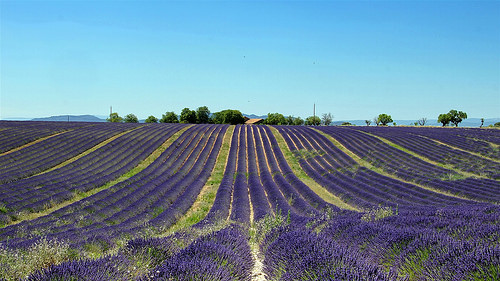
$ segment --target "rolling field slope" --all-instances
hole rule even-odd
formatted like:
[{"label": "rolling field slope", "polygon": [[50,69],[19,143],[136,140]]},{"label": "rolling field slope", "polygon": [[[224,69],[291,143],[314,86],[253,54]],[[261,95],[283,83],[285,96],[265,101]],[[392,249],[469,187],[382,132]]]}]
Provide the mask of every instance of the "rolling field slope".
[{"label": "rolling field slope", "polygon": [[483,129],[395,127],[327,127],[190,124],[128,124],[1,121],[0,126],[0,279],[11,280],[500,280],[500,131]]}]

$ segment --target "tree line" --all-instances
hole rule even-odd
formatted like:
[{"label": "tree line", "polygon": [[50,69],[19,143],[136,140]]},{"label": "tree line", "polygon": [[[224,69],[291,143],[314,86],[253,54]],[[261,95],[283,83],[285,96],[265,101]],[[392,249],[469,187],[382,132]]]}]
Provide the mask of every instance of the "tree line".
[{"label": "tree line", "polygon": [[[187,108],[183,108],[179,116],[173,111],[169,111],[162,115],[160,119],[152,115],[145,120],[146,123],[178,123],[201,124],[241,124],[245,122],[245,120],[241,112],[237,110],[233,110],[229,109],[211,114],[211,113],[207,106],[202,106],[194,110]],[[128,114],[123,118],[118,115],[118,113],[111,113],[109,118],[105,119],[109,122],[114,122],[139,123],[138,117],[133,114]]]},{"label": "tree line", "polygon": [[[168,111],[159,119],[152,115],[145,120],[146,123],[178,123],[201,124],[231,124],[233,125],[245,123],[245,118],[239,110],[228,109],[213,113],[211,113],[207,106],[202,106],[194,110],[187,108],[183,108],[179,116],[173,111]],[[298,125],[317,126],[321,125],[328,126],[332,123],[334,116],[330,113],[324,113],[321,117],[317,116],[308,116],[305,120],[300,117],[289,116],[285,117],[282,113],[268,113],[267,117],[263,120],[262,124],[271,125]],[[453,109],[446,113],[438,115],[438,122],[442,123],[443,127],[453,123],[457,127],[468,115],[464,112]],[[390,123],[396,124],[390,115],[383,113],[371,119],[365,120],[365,124],[369,127],[372,123],[378,126],[386,126]],[[115,111],[106,120],[109,122],[117,122],[138,123],[139,121],[136,115],[130,113],[124,117],[119,116]],[[424,126],[427,122],[427,118],[423,117],[414,123],[415,126]],[[345,122],[341,125],[353,125],[349,122]],[[481,118],[481,128],[484,123],[484,118]],[[495,124],[495,126],[500,126],[500,124]]]}]

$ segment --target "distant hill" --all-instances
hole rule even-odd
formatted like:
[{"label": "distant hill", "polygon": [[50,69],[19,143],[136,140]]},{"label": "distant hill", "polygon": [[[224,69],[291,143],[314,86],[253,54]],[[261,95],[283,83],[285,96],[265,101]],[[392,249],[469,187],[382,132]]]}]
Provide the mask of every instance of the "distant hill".
[{"label": "distant hill", "polygon": [[35,118],[31,120],[33,121],[59,121],[80,122],[106,122],[106,120],[97,117],[92,115],[62,115],[58,116],[54,116],[42,118]]},{"label": "distant hill", "polygon": [[267,115],[261,115],[261,116],[253,114],[248,114],[242,113],[242,115],[247,117],[251,119],[263,119],[267,118]]}]

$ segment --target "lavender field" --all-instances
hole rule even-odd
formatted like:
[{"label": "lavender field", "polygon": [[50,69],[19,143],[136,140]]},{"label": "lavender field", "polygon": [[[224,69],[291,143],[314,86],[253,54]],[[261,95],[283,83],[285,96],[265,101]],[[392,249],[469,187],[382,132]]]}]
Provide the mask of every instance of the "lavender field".
[{"label": "lavender field", "polygon": [[500,280],[500,130],[463,128],[403,127],[217,125],[38,122],[0,121],[0,280]]}]

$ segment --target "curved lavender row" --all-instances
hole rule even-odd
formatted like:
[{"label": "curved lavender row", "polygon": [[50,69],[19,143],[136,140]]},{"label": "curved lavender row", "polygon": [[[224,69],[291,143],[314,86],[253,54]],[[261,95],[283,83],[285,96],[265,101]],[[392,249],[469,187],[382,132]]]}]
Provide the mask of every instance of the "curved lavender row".
[{"label": "curved lavender row", "polygon": [[277,167],[273,164],[272,160],[268,162],[272,168],[273,165],[275,168],[270,170],[266,163],[267,159],[269,159],[264,151],[263,147],[260,145],[256,145],[256,150],[258,158],[261,164],[259,164],[260,180],[268,198],[268,201],[271,205],[272,209],[285,214],[289,214],[292,220],[303,220],[303,213],[299,210],[292,207],[284,196],[279,187],[274,180],[272,174],[271,174],[273,170],[276,171]]},{"label": "curved lavender row", "polygon": [[403,174],[412,175],[417,180],[429,180],[438,178],[442,178],[451,174],[457,174],[454,171],[436,166],[415,157],[407,153],[388,145],[381,140],[358,131],[347,128],[322,127],[318,129],[333,137],[348,149],[352,151],[360,157],[368,161],[373,165],[394,174]]},{"label": "curved lavender row", "polygon": [[[0,186],[2,192],[0,200],[8,207],[18,211],[24,206],[38,210],[50,201],[57,204],[62,200],[58,196],[64,197],[64,192],[72,197],[74,191],[84,192],[104,184],[116,178],[136,165],[151,153],[162,143],[183,126],[173,126],[165,132],[163,125],[155,128],[145,127],[133,131],[121,137],[101,148],[81,158],[74,162],[52,172]],[[138,151],[130,148],[140,144],[138,143],[144,143]],[[107,161],[100,160],[107,157]],[[29,200],[32,197],[35,201]]]},{"label": "curved lavender row", "polygon": [[215,197],[214,202],[210,210],[205,218],[194,226],[198,228],[215,222],[219,220],[224,220],[228,218],[230,214],[231,198],[233,192],[233,188],[234,176],[236,174],[236,170],[238,151],[238,140],[239,136],[238,131],[235,127],[231,140],[230,147],[223,178],[220,184]]},{"label": "curved lavender row", "polygon": [[[362,208],[371,208],[372,204],[362,198],[370,197],[366,194],[363,194],[363,192],[359,190],[358,195],[352,193],[350,189],[342,187],[336,183],[328,181],[328,179],[323,177],[320,173],[313,168],[305,159],[299,157],[298,161],[303,170],[305,171],[308,176],[325,188],[330,192],[340,198],[345,202],[356,205]],[[304,149],[300,142],[295,143],[291,138],[288,132],[284,127],[280,127],[276,127],[285,140],[285,141],[292,152]],[[363,196],[358,196],[361,194]]]},{"label": "curved lavender row", "polygon": [[448,147],[448,146],[437,143],[428,138],[417,135],[418,129],[413,132],[407,129],[403,130],[399,130],[399,128],[391,128],[364,127],[355,129],[358,130],[368,132],[386,138],[392,142],[419,154],[436,162],[450,164],[459,169],[469,172],[479,174],[483,174],[495,179],[500,177],[500,163],[495,162],[484,158],[476,156],[466,152]]},{"label": "curved lavender row", "polygon": [[332,146],[327,146],[327,141],[324,137],[310,129],[309,128],[279,128],[292,150],[297,151],[296,144],[308,151],[323,151],[323,155],[319,155],[305,159],[301,158],[299,162],[305,171],[315,180],[336,195],[346,201],[352,201],[361,208],[370,208],[380,204],[390,206],[413,207],[429,205],[444,205],[460,203],[467,201],[454,198],[431,192],[410,184],[404,183],[378,174],[364,168],[360,168],[356,166],[341,166],[332,155],[338,155],[344,153]]},{"label": "curved lavender row", "polygon": [[[166,181],[179,170],[180,166],[186,159],[186,154],[191,151],[186,149],[190,144],[193,148],[195,141],[201,137],[200,133],[206,126],[196,126],[187,130],[148,167],[128,180],[127,180],[73,204],[56,211],[49,215],[29,222],[23,222],[18,225],[9,226],[2,230],[0,237],[3,240],[8,237],[14,237],[19,230],[24,228],[29,231],[44,228],[47,233],[54,232],[75,231],[86,225],[90,225],[93,221],[100,222],[117,212],[113,207],[107,207],[114,204],[119,208],[126,198],[136,200],[156,187]],[[68,238],[75,238],[68,234]]]},{"label": "curved lavender row", "polygon": [[26,144],[41,138],[49,136],[53,134],[68,130],[91,125],[89,123],[79,122],[51,122],[29,121],[0,121],[0,153],[8,151]]},{"label": "curved lavender row", "polygon": [[109,125],[95,124],[90,126],[84,127],[77,130],[72,130],[64,132],[63,133],[35,144],[29,146],[17,151],[1,156],[0,157],[3,165],[1,170],[15,166],[18,162],[23,161],[34,160],[38,161],[41,156],[49,155],[54,150],[68,145],[68,142],[76,141],[75,145],[79,141],[79,137],[84,137],[93,133],[92,137],[97,137],[115,131],[124,131],[132,128],[136,125],[126,124]]},{"label": "curved lavender row", "polygon": [[488,157],[500,160],[500,151],[497,146],[500,145],[500,131],[494,129],[462,128],[439,128],[425,127],[409,128],[401,127],[397,130],[408,134],[427,137],[449,145],[457,147],[461,149],[481,154]]},{"label": "curved lavender row", "polygon": [[[414,185],[406,183],[387,177],[381,175],[365,168],[360,168],[360,172],[352,172],[348,169],[336,174],[344,174],[366,184],[375,186],[379,189],[390,195],[395,195],[398,199],[395,201],[401,201],[410,194],[411,199],[407,202],[423,204],[451,204],[465,201],[453,198],[432,192],[430,192]],[[311,133],[317,137],[308,138],[314,140],[323,145],[321,148],[330,153],[331,150],[326,143],[327,139],[315,132]],[[329,153],[328,153],[322,157],[328,160],[330,164],[333,159],[329,158]],[[429,200],[424,198],[428,197],[433,197]]]},{"label": "curved lavender row", "polygon": [[264,147],[265,157],[259,158],[259,165],[266,165],[266,160],[267,158],[267,163],[271,168],[271,173],[273,173],[273,179],[276,185],[289,203],[295,212],[302,215],[309,216],[314,214],[318,214],[318,211],[311,206],[304,198],[299,191],[296,190],[285,178],[282,174],[282,172],[279,168],[278,162],[275,156],[274,150],[280,149],[278,147],[272,148],[267,138],[267,133],[265,138],[262,138],[259,131],[257,127],[252,126],[255,141],[257,146]]},{"label": "curved lavender row", "polygon": [[[248,173],[249,175],[248,180],[250,196],[253,209],[254,217],[253,215],[254,222],[263,218],[268,214],[272,213],[271,209],[259,177],[259,171],[257,165],[257,159],[256,151],[255,146],[261,144],[256,140],[257,136],[250,127],[245,127],[249,130],[246,135],[247,139],[248,151],[247,149],[248,157]],[[259,157],[258,166],[267,164]]]},{"label": "curved lavender row", "polygon": [[[149,226],[162,230],[167,228],[177,220],[179,216],[186,212],[192,204],[201,189],[208,178],[211,170],[205,171],[206,175],[202,176],[197,176],[196,171],[192,169],[190,170],[181,169],[165,182],[141,197],[125,198],[123,199],[133,199],[135,203],[129,204],[122,200],[114,204],[117,206],[128,204],[122,210],[113,214],[108,211],[102,211],[92,218],[93,224],[78,230],[84,238],[76,240],[72,238],[72,244],[77,247],[84,247],[88,242],[88,237],[117,237],[124,235],[133,237],[140,234]],[[205,144],[205,140],[196,143],[196,150],[192,152],[186,162],[187,169],[197,166],[200,173],[208,152],[213,148],[211,144],[206,145],[201,154],[198,153]],[[216,156],[221,143],[219,140],[218,146],[213,150],[209,158],[211,162],[215,163]],[[210,139],[213,145],[214,136],[219,133],[214,131],[211,127],[212,135]],[[104,214],[108,217],[100,223],[98,217]],[[193,164],[195,157],[197,162]],[[224,127],[218,126],[219,130]],[[217,138],[222,139],[220,135]]]},{"label": "curved lavender row", "polygon": [[105,128],[85,128],[75,131],[66,132],[15,152],[0,157],[0,161],[2,161],[2,168],[0,171],[0,183],[6,183],[14,181],[36,174],[63,162],[87,150],[101,142],[117,134],[134,127],[134,125],[128,126],[105,126]]},{"label": "curved lavender row", "polygon": [[[500,201],[500,195],[498,191],[500,188],[500,183],[492,180],[474,179],[447,181],[441,179],[457,173],[451,170],[448,174],[442,174],[436,178],[437,173],[431,173],[432,177],[425,174],[426,169],[424,165],[413,165],[410,159],[396,158],[399,153],[395,152],[396,148],[393,148],[379,140],[375,138],[353,129],[345,128],[321,128],[321,130],[334,137],[359,156],[368,155],[372,162],[376,166],[382,165],[382,168],[390,173],[394,173],[397,177],[407,181],[412,181],[438,189],[450,192],[454,194],[465,196],[469,198],[490,202],[496,202]],[[434,171],[445,170],[429,163],[427,165],[431,171],[435,167]],[[350,136],[356,136],[353,142],[347,142]],[[392,152],[394,157],[385,156],[386,151],[389,156]],[[416,158],[410,155],[405,153],[408,158]],[[365,142],[359,143],[358,137]],[[391,167],[400,166],[396,169]],[[413,167],[415,170],[408,170]],[[400,164],[405,162],[405,166]]]},{"label": "curved lavender row", "polygon": [[206,154],[210,149],[210,155],[206,158],[206,162],[195,166],[196,169],[192,169],[188,174],[195,173],[194,182],[190,183],[189,187],[169,208],[154,219],[149,222],[154,225],[161,222],[162,226],[165,227],[173,224],[179,216],[187,212],[189,208],[193,205],[198,195],[208,179],[216,162],[223,140],[225,134],[227,130],[228,126],[223,127],[218,127],[218,130],[214,133],[217,137],[212,147],[206,146],[202,154]]},{"label": "curved lavender row", "polygon": [[235,131],[239,136],[238,150],[237,171],[233,189],[233,194],[232,209],[230,219],[236,221],[246,223],[250,222],[250,205],[248,193],[248,185],[246,176],[247,170],[247,157],[246,153],[247,147],[246,143],[245,130],[246,127],[243,125],[237,125]]}]

